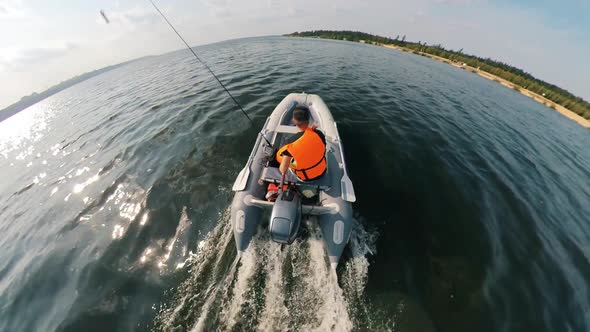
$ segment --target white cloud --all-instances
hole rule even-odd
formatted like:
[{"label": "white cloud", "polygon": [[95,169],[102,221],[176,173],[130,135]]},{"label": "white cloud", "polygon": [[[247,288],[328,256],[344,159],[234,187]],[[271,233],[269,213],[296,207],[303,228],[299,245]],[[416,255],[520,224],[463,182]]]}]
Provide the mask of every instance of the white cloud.
[{"label": "white cloud", "polygon": [[0,0],[0,18],[5,19],[17,19],[26,18],[29,14],[27,10],[23,5],[22,1],[18,0]]},{"label": "white cloud", "polygon": [[40,44],[39,46],[27,48],[7,47],[0,50],[0,67],[4,70],[15,70],[19,71],[27,68],[27,66],[41,62],[49,61],[64,55],[77,47],[76,43],[69,41],[50,41]]}]

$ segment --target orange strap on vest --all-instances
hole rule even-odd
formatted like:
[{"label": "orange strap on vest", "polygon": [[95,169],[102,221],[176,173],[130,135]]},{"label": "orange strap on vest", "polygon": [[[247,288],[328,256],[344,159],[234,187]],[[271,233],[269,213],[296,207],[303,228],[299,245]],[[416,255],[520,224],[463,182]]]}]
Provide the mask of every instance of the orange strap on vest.
[{"label": "orange strap on vest", "polygon": [[314,130],[307,127],[302,136],[294,142],[281,147],[276,154],[276,160],[280,163],[282,158],[281,154],[286,150],[291,154],[295,162],[291,163],[290,167],[300,180],[304,180],[305,181],[314,179],[324,174],[327,166],[325,155],[325,146],[322,140]]}]

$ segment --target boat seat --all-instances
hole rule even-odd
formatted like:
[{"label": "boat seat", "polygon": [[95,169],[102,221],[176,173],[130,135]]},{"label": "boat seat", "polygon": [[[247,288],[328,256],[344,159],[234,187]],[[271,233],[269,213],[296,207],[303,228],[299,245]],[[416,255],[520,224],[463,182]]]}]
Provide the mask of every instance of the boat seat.
[{"label": "boat seat", "polygon": [[274,146],[278,148],[286,144],[287,140],[295,135],[300,132],[296,126],[288,125],[279,125],[274,129],[274,134],[271,140]]},{"label": "boat seat", "polygon": [[275,132],[278,133],[285,133],[294,134],[298,133],[298,129],[296,126],[282,125],[278,125],[276,128]]},{"label": "boat seat", "polygon": [[[302,181],[298,179],[296,175],[291,172],[287,172],[285,177],[285,181],[289,182],[298,186],[299,187],[305,187],[318,188],[325,191],[330,189],[329,176],[327,176],[327,169],[325,174],[320,177],[316,179],[309,181]],[[262,172],[260,179],[267,182],[272,182],[278,184],[280,183],[282,175],[277,167],[265,167]]]},{"label": "boat seat", "polygon": [[[282,133],[295,134],[299,132],[298,128],[296,126],[292,125],[278,125],[275,130],[276,133]],[[313,127],[313,121],[310,121],[309,127]]]}]

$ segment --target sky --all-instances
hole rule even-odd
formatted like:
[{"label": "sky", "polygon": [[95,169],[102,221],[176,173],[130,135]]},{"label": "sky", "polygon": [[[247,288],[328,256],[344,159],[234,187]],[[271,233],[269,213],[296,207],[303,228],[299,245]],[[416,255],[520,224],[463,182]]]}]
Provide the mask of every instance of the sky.
[{"label": "sky", "polygon": [[[189,43],[194,46],[229,39],[254,36],[276,35],[299,31],[322,29],[357,30],[391,37],[407,35],[407,40],[439,44],[449,48],[503,61],[525,70],[539,78],[564,88],[590,101],[590,96],[590,0],[368,0],[362,1],[330,0],[154,0]],[[62,81],[84,72],[147,55],[155,55],[183,48],[182,44],[154,10],[148,0],[51,0],[0,0],[0,109],[33,92],[40,92]],[[100,15],[101,8],[112,21],[107,25]]]}]

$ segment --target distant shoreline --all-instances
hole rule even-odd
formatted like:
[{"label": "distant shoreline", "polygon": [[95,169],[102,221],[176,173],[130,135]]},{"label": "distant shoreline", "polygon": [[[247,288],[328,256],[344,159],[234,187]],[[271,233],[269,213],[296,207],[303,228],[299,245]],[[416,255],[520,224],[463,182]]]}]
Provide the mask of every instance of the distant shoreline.
[{"label": "distant shoreline", "polygon": [[466,53],[462,49],[458,50],[448,49],[439,44],[430,45],[421,41],[415,42],[406,40],[406,36],[391,38],[357,31],[343,30],[313,30],[288,34],[285,36],[339,40],[355,42],[384,47],[423,56],[467,70],[480,76],[497,82],[535,100],[556,111],[586,128],[590,128],[590,103],[566,90],[555,85],[544,81],[519,68],[503,62]]},{"label": "distant shoreline", "polygon": [[139,58],[108,66],[88,72],[78,75],[55,85],[39,93],[33,92],[32,94],[23,97],[18,101],[0,110],[0,122],[1,122],[22,111],[33,105],[34,105],[56,94],[77,84],[104,73],[143,58]]},{"label": "distant shoreline", "polygon": [[554,110],[584,127],[590,129],[590,121],[570,110],[544,97],[521,86],[519,86],[500,77],[479,69],[470,66],[463,63],[454,62],[445,58],[434,55],[405,48],[400,46],[389,44],[374,44],[374,45],[405,52],[418,54],[471,72],[487,79],[492,80],[504,86],[515,90],[519,92],[523,95],[529,97],[538,102]]}]

